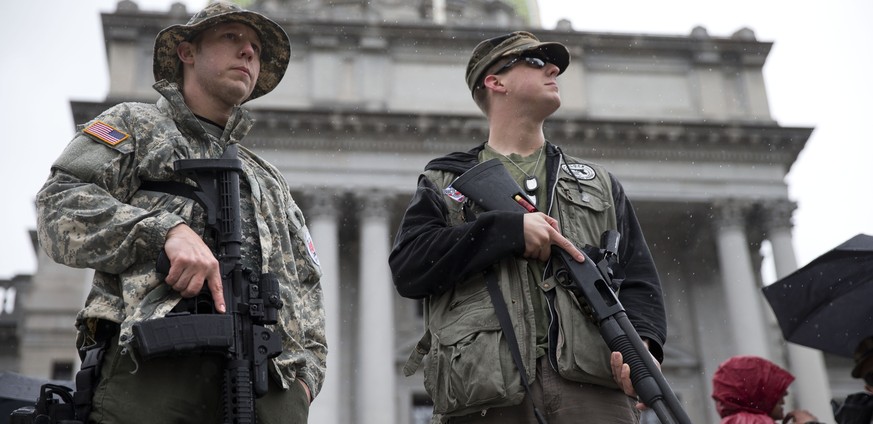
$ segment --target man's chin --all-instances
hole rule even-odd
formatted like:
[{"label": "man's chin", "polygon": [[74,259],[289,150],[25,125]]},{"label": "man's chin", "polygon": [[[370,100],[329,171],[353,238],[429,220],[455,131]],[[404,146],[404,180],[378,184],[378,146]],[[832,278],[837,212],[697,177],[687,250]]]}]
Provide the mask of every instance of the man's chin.
[{"label": "man's chin", "polygon": [[253,87],[251,90],[247,87],[243,88],[234,86],[235,87],[228,87],[225,92],[225,96],[226,101],[235,105],[240,105],[248,99],[253,91]]},{"label": "man's chin", "polygon": [[555,97],[553,101],[548,102],[548,107],[552,109],[548,112],[548,116],[554,113],[559,109],[561,105],[561,101],[560,97]]}]

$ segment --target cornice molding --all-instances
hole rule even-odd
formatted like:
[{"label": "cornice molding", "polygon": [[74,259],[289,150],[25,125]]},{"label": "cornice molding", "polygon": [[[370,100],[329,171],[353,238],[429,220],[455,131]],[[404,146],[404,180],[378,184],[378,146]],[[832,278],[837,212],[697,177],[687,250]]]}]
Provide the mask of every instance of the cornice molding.
[{"label": "cornice molding", "polygon": [[[563,117],[547,120],[545,131],[548,139],[572,155],[615,160],[635,160],[760,163],[790,167],[812,133],[813,127],[784,127],[774,123],[738,122],[685,122],[591,119],[583,117]],[[293,110],[253,109],[252,114],[257,122],[249,138],[251,145],[258,148],[322,151],[388,151],[402,153],[444,153],[450,151],[464,151],[487,139],[488,129],[487,121],[482,116],[325,110]],[[75,102],[71,103],[75,122],[85,123],[115,103]]]}]

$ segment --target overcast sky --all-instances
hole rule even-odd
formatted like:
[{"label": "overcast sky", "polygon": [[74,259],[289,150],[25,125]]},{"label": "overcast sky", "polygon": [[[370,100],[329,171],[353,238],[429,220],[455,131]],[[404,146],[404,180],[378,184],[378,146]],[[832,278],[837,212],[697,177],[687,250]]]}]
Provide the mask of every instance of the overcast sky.
[{"label": "overcast sky", "polygon": [[[791,198],[800,205],[795,214],[794,242],[799,266],[858,233],[873,234],[873,191],[869,186],[873,180],[873,144],[866,125],[873,110],[873,4],[869,0],[793,1],[732,0],[715,2],[700,0],[625,1],[541,0],[542,25],[550,30],[558,19],[568,18],[576,30],[674,35],[688,35],[695,26],[704,26],[713,37],[728,37],[742,27],[752,28],[759,40],[775,42],[764,69],[772,115],[783,126],[815,126],[815,131],[788,176]],[[0,10],[7,18],[0,28],[0,36],[8,42],[0,74],[2,150],[0,161],[3,206],[0,210],[0,279],[35,272],[35,255],[27,233],[35,227],[34,196],[47,176],[50,165],[74,134],[69,100],[103,101],[109,88],[100,13],[115,10],[116,0],[30,0],[2,2]],[[159,0],[138,0],[141,10],[167,11],[172,1]],[[183,1],[192,12],[207,4],[205,0]]]}]

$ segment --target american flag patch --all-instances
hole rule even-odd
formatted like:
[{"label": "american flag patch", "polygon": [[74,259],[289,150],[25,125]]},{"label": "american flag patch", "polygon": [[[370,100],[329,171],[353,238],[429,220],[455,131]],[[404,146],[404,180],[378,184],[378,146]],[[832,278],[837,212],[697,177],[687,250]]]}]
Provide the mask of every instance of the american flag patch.
[{"label": "american flag patch", "polygon": [[460,203],[465,201],[465,196],[451,186],[448,186],[443,190],[445,194],[455,201]]},{"label": "american flag patch", "polygon": [[129,135],[116,129],[109,125],[101,121],[96,121],[83,130],[84,132],[94,136],[95,137],[112,146],[115,146],[129,137]]}]

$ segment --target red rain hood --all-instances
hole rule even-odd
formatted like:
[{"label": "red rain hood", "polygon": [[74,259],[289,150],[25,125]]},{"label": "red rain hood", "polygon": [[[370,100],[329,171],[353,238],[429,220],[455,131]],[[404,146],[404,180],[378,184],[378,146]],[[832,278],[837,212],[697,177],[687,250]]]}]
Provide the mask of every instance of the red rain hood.
[{"label": "red rain hood", "polygon": [[[739,414],[737,423],[744,422],[756,422],[740,418],[752,418],[749,414],[762,414],[768,417],[775,406],[784,395],[787,388],[795,378],[790,373],[771,362],[759,357],[751,356],[735,356],[722,363],[713,376],[713,397],[716,401],[716,407],[719,414],[722,418]],[[770,423],[774,421],[768,418]]]}]

